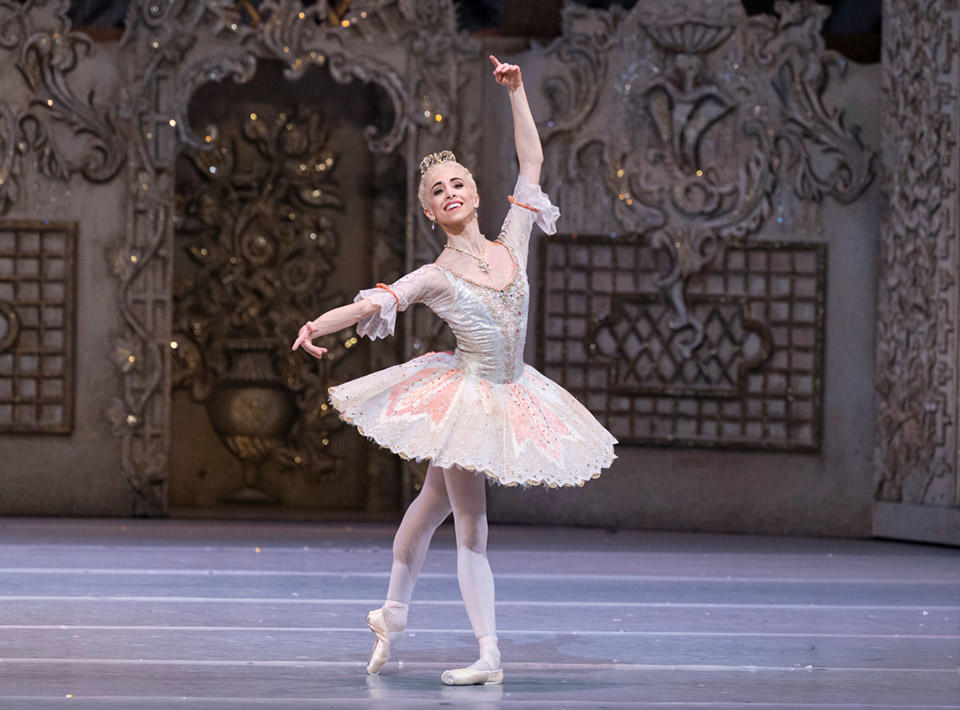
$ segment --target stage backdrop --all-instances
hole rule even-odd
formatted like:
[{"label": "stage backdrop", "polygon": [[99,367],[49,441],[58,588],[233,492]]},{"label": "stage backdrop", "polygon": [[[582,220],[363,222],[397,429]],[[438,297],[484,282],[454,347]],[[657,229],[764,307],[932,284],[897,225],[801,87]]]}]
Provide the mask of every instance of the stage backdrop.
[{"label": "stage backdrop", "polygon": [[416,204],[416,165],[426,152],[451,147],[478,175],[483,231],[496,234],[516,173],[508,102],[489,74],[487,53],[520,63],[545,148],[543,186],[561,207],[560,235],[533,239],[527,359],[582,400],[622,441],[614,468],[580,490],[490,489],[490,518],[495,521],[854,536],[877,534],[957,541],[955,269],[952,150],[953,110],[955,11],[945,3],[891,3],[885,22],[883,103],[880,66],[858,66],[825,49],[819,32],[828,10],[813,3],[780,3],[776,15],[747,17],[738,2],[653,1],[602,11],[571,4],[564,11],[562,36],[544,46],[460,36],[447,0],[355,2],[340,16],[290,0],[263,3],[256,12],[223,0],[132,2],[122,41],[95,43],[68,27],[62,1],[0,2],[3,101],[0,108],[0,512],[12,514],[305,514],[335,511],[361,518],[400,509],[418,490],[423,466],[400,464],[342,425],[324,401],[326,386],[450,343],[448,334],[424,308],[407,312],[395,341],[370,345],[347,332],[325,339],[332,357],[320,363],[286,350],[301,322],[363,288],[433,259],[441,246]]}]

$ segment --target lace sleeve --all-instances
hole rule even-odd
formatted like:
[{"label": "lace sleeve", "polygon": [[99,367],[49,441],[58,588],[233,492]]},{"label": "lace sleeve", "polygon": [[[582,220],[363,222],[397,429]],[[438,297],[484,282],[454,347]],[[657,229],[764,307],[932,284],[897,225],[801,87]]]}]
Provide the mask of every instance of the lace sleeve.
[{"label": "lace sleeve", "polygon": [[394,334],[397,313],[405,310],[413,303],[421,302],[430,305],[436,297],[437,285],[435,275],[427,264],[401,278],[392,284],[379,284],[374,288],[359,291],[353,302],[368,299],[379,308],[379,312],[362,319],[356,325],[357,335],[368,337],[373,340]]},{"label": "lace sleeve", "polygon": [[513,193],[509,198],[511,205],[502,227],[501,236],[508,245],[512,247],[525,263],[532,226],[535,222],[546,234],[554,234],[556,230],[556,222],[560,215],[559,210],[537,184],[530,183],[523,175],[519,175]]}]

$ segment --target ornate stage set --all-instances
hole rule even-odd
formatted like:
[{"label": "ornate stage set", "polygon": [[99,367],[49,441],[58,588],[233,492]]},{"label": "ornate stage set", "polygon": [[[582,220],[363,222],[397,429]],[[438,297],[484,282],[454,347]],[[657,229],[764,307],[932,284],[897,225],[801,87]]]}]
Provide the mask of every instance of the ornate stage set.
[{"label": "ornate stage set", "polygon": [[581,490],[490,490],[490,520],[720,531],[886,537],[960,543],[960,479],[955,421],[958,415],[956,163],[957,9],[945,0],[886,2],[882,66],[856,65],[825,49],[820,30],[828,10],[808,2],[778,4],[776,16],[748,16],[736,0],[639,1],[631,10],[565,7],[562,35],[544,46],[461,35],[449,0],[352,2],[338,15],[324,3],[137,0],[131,4],[122,41],[94,43],[65,20],[66,2],[0,0],[0,210],[0,449],[3,514],[161,516],[184,509],[249,510],[385,515],[415,496],[424,468],[379,451],[338,419],[325,400],[328,386],[450,343],[438,320],[419,306],[404,316],[397,339],[370,346],[347,331],[326,340],[331,356],[321,363],[288,349],[302,321],[436,257],[441,245],[416,203],[416,166],[424,153],[450,147],[478,176],[483,230],[496,234],[515,175],[509,106],[488,73],[487,53],[520,64],[544,145],[543,186],[561,208],[560,235],[534,239],[530,274],[535,296],[526,359],[579,397],[621,441],[614,469]]}]

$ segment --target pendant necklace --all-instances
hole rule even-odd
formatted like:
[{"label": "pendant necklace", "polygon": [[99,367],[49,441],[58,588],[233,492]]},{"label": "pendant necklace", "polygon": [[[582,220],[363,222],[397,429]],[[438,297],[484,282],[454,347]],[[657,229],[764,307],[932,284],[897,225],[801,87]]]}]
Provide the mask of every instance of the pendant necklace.
[{"label": "pendant necklace", "polygon": [[480,256],[471,253],[452,245],[448,241],[445,245],[445,248],[464,254],[476,260],[479,268],[484,274],[489,274],[491,269],[489,262],[483,258],[485,255],[487,247],[487,241],[485,236],[481,235],[484,241],[484,245],[483,250]]}]

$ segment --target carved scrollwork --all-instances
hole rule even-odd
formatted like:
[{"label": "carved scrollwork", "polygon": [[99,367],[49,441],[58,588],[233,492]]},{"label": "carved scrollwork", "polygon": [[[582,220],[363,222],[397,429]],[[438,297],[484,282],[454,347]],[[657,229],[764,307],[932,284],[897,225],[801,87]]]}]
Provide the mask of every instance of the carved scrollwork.
[{"label": "carved scrollwork", "polygon": [[377,60],[362,57],[349,60],[342,53],[332,56],[329,66],[331,76],[341,84],[351,83],[354,78],[366,83],[375,83],[386,92],[394,108],[395,119],[390,130],[382,134],[372,125],[366,127],[367,144],[372,151],[385,153],[394,151],[405,138],[410,128],[410,121],[406,118],[409,114],[407,92],[400,77],[385,65]]},{"label": "carved scrollwork", "polygon": [[181,128],[180,137],[183,143],[194,148],[211,148],[217,140],[217,127],[212,125],[204,127],[203,136],[197,135],[187,118],[187,110],[190,99],[197,88],[210,81],[220,81],[229,76],[235,83],[245,83],[251,80],[256,72],[257,63],[255,55],[246,53],[240,56],[224,55],[206,57],[181,71],[186,90],[177,93],[174,102],[174,119]]},{"label": "carved scrollwork", "polygon": [[[540,128],[549,140],[546,158],[559,168],[558,182],[577,186],[568,192],[581,192],[588,181],[600,179],[607,188],[619,230],[646,236],[669,255],[669,265],[660,278],[661,289],[674,310],[673,327],[686,333],[673,344],[687,358],[702,342],[702,322],[691,316],[684,299],[687,280],[710,263],[731,239],[743,239],[758,231],[773,212],[771,201],[782,179],[800,199],[820,201],[828,195],[844,203],[856,199],[873,180],[873,153],[863,146],[856,129],[847,129],[841,113],[824,105],[827,66],[843,61],[825,49],[819,33],[827,11],[811,3],[777,3],[778,17],[747,18],[739,2],[703,3],[694,0],[666,3],[639,1],[632,10],[592,11],[569,6],[565,11],[565,33],[546,52],[557,68],[543,84],[553,112]],[[577,204],[564,205],[564,190],[560,191],[561,208],[586,230],[588,218]],[[584,174],[584,155],[589,151],[602,157],[598,174]],[[626,127],[610,137],[606,120],[611,114]]]},{"label": "carved scrollwork", "polygon": [[833,66],[841,76],[846,72],[847,61],[836,53],[825,49],[821,28],[829,13],[828,8],[820,5],[805,6],[780,1],[777,5],[778,19],[766,17],[753,20],[763,31],[748,35],[754,42],[748,49],[754,56],[758,65],[772,68],[771,83],[782,105],[783,127],[776,138],[781,166],[781,176],[801,199],[818,201],[829,195],[843,204],[855,201],[872,181],[875,153],[865,150],[859,136],[859,127],[846,128],[842,112],[828,108],[823,101],[823,90],[827,83],[827,70]]},{"label": "carved scrollwork", "polygon": [[[93,89],[81,101],[69,87],[67,78],[81,59],[92,52],[92,43],[86,35],[72,31],[66,14],[69,4],[66,0],[32,0],[22,3],[0,0],[0,47],[16,55],[15,66],[24,79],[31,96],[28,107],[15,112],[8,107],[0,108],[0,212],[6,210],[16,199],[18,164],[31,151],[37,155],[38,172],[46,178],[67,181],[76,172],[92,182],[106,182],[113,178],[123,164],[125,151],[116,129],[113,109],[97,109]],[[90,142],[83,156],[77,160],[68,159],[55,141],[55,124],[63,124],[76,136]]]}]

